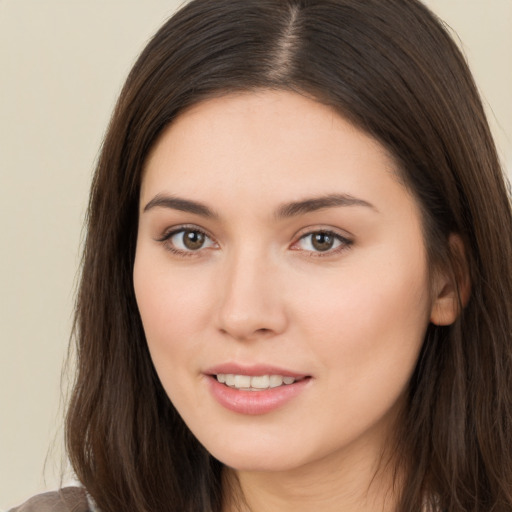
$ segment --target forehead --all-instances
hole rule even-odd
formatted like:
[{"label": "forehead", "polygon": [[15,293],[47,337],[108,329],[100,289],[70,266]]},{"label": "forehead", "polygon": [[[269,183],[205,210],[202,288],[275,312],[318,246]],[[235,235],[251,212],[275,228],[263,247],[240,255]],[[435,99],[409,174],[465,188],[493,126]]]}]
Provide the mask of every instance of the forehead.
[{"label": "forehead", "polygon": [[[295,93],[280,91],[262,91],[227,95],[201,102],[180,115],[164,132],[153,148],[146,162],[141,193],[141,201],[161,192],[191,196],[204,201],[231,201],[246,198],[246,206],[256,205],[264,199],[268,202],[299,199],[306,194],[312,196],[337,192],[359,196],[363,194],[377,197],[383,193],[390,195],[407,193],[397,178],[398,170],[392,158],[380,143],[354,126],[330,107]],[[382,191],[384,185],[390,190]]]}]

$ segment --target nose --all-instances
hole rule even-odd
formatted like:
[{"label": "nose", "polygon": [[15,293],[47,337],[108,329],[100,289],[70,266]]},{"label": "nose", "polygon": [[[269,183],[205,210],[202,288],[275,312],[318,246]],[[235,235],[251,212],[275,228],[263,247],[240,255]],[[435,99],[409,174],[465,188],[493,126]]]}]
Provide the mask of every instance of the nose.
[{"label": "nose", "polygon": [[241,255],[226,262],[226,266],[221,277],[221,299],[218,304],[217,315],[217,321],[218,329],[225,334],[240,341],[273,336],[280,334],[285,331],[288,323],[286,309],[285,298],[282,287],[279,283],[279,272],[275,265],[263,256],[245,256]]}]

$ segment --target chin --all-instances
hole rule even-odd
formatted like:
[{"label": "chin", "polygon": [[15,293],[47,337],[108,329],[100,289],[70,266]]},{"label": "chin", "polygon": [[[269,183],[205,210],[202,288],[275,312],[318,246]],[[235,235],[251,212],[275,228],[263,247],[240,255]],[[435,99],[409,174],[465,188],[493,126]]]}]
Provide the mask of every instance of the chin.
[{"label": "chin", "polygon": [[321,452],[320,447],[312,450],[303,439],[292,439],[288,436],[282,435],[273,439],[255,434],[249,438],[240,436],[226,435],[224,439],[208,440],[202,443],[210,454],[225,465],[238,471],[271,472],[282,472],[292,470],[308,464],[319,457]]},{"label": "chin", "polygon": [[304,461],[301,461],[288,458],[284,453],[282,457],[276,457],[276,455],[264,454],[260,453],[220,453],[216,458],[226,466],[241,472],[284,472],[293,470],[304,465]]}]

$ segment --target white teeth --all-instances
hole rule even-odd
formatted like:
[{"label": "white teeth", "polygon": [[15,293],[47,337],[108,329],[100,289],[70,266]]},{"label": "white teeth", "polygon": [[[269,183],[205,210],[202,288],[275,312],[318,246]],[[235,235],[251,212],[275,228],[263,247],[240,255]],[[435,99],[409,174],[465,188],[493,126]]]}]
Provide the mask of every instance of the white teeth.
[{"label": "white teeth", "polygon": [[262,376],[255,376],[251,378],[251,387],[259,389],[265,389],[269,387],[270,378],[269,375],[264,375]]},{"label": "white teeth", "polygon": [[234,387],[239,388],[247,388],[251,387],[251,377],[246,375],[235,375],[234,380]]},{"label": "white teeth", "polygon": [[272,388],[280,386],[283,384],[283,377],[278,375],[271,375],[269,384],[270,388]]},{"label": "white teeth", "polygon": [[219,383],[223,383],[230,387],[238,389],[254,391],[263,390],[280,386],[293,384],[296,380],[294,377],[275,375],[267,375],[255,376],[232,374],[217,374],[216,377]]}]

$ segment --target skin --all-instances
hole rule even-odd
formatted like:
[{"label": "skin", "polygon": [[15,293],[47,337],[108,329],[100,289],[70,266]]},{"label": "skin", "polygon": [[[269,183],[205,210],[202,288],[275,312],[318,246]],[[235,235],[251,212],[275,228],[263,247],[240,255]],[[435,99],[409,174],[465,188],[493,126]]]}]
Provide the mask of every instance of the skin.
[{"label": "skin", "polygon": [[[153,362],[167,394],[199,442],[227,466],[226,481],[236,479],[251,512],[316,510],[359,511],[394,510],[390,471],[377,471],[380,459],[392,439],[393,423],[402,404],[405,389],[416,363],[428,322],[451,323],[456,314],[449,281],[443,274],[429,275],[418,204],[397,178],[397,167],[381,145],[325,106],[295,93],[265,91],[220,97],[200,103],[181,115],[162,135],[146,161],[140,197],[140,216],[134,275],[135,292]],[[265,414],[249,415],[227,410],[212,397],[205,372],[209,367],[226,362],[275,365],[311,377],[302,391],[286,404]],[[349,196],[360,201],[279,217],[275,215],[284,204],[334,194]],[[175,196],[204,204],[216,214],[215,218],[155,203],[155,197]],[[183,244],[182,225],[206,233],[205,244],[192,251]],[[313,247],[311,233],[334,232],[334,248],[322,252]],[[235,509],[228,495],[225,511]]]}]

